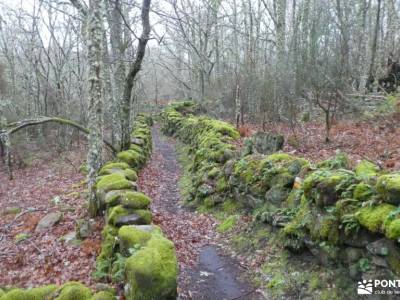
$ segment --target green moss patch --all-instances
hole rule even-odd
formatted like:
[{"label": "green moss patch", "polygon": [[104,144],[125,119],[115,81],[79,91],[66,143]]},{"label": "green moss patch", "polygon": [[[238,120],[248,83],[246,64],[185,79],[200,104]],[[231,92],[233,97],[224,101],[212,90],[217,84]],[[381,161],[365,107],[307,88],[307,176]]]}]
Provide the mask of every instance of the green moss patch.
[{"label": "green moss patch", "polygon": [[146,231],[142,229],[139,229],[142,227],[132,226],[123,226],[119,229],[118,234],[118,236],[120,248],[122,253],[126,255],[129,254],[129,249],[140,247],[144,246],[147,241],[151,239],[151,233],[152,229],[148,231]]},{"label": "green moss patch", "polygon": [[150,205],[151,201],[151,199],[147,196],[140,192],[131,191],[127,192],[122,195],[120,204],[124,207],[126,208],[137,209],[141,209],[146,208]]},{"label": "green moss patch", "polygon": [[117,154],[117,158],[121,161],[127,163],[129,166],[134,167],[138,167],[142,164],[144,159],[142,155],[137,152],[133,150],[128,150],[120,152]]},{"label": "green moss patch", "polygon": [[392,205],[388,204],[381,204],[377,206],[367,206],[359,209],[356,214],[356,217],[360,224],[372,232],[382,232],[382,226],[385,220],[388,216],[396,207]]},{"label": "green moss patch", "polygon": [[178,268],[175,251],[173,243],[160,235],[155,235],[148,241],[147,245],[128,258],[126,262],[126,279],[128,284],[126,294],[127,299],[135,300],[150,299],[175,299],[177,295],[177,278]]},{"label": "green moss patch", "polygon": [[396,173],[392,174],[389,174],[380,176],[378,179],[376,186],[378,193],[383,199],[386,202],[397,205],[400,204],[400,174]]},{"label": "green moss patch", "polygon": [[363,160],[356,166],[355,170],[356,176],[363,180],[367,180],[369,179],[377,176],[380,170],[379,167],[369,161]]},{"label": "green moss patch", "polygon": [[93,296],[91,290],[82,284],[78,282],[69,282],[61,287],[59,291],[59,296],[54,300],[84,300],[89,299]]},{"label": "green moss patch", "polygon": [[233,215],[225,219],[223,222],[218,225],[217,230],[218,232],[223,233],[228,231],[232,229],[236,224],[239,216]]},{"label": "green moss patch", "polygon": [[108,175],[102,176],[100,180],[96,183],[96,189],[98,193],[102,192],[103,193],[113,190],[131,189],[134,187],[133,183],[127,180],[124,175],[117,173],[116,173]]}]

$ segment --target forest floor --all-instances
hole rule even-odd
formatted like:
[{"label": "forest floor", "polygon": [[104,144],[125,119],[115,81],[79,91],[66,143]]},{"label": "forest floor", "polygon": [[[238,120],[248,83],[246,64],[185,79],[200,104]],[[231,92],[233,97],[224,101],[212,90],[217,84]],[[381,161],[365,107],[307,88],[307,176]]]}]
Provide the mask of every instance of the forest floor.
[{"label": "forest floor", "polygon": [[[0,160],[0,284],[24,287],[37,286],[46,283],[60,283],[70,280],[78,280],[92,287],[97,285],[91,276],[101,241],[102,218],[95,219],[93,233],[83,242],[65,241],[64,237],[75,230],[77,220],[86,218],[85,182],[84,177],[78,170],[85,156],[84,149],[78,148],[58,154],[49,149],[44,151],[28,146],[27,152],[18,158],[25,161],[23,168],[14,167],[14,180],[9,181],[3,164]],[[155,223],[161,226],[167,237],[175,242],[180,269],[179,284],[180,299],[248,299],[261,297],[242,275],[245,270],[254,270],[262,265],[268,255],[261,254],[254,257],[238,255],[232,260],[227,237],[217,234],[218,220],[211,215],[193,211],[183,206],[179,182],[183,174],[182,166],[178,162],[175,139],[162,136],[157,125],[153,130],[153,153],[152,158],[140,174],[139,187],[153,199],[152,209]],[[361,159],[366,159],[376,162],[383,168],[400,171],[400,115],[394,115],[365,121],[344,121],[334,124],[331,134],[331,144],[324,143],[325,132],[323,124],[316,122],[301,123],[293,132],[288,125],[280,124],[267,125],[267,131],[283,134],[285,138],[284,151],[315,161],[320,161],[333,155],[338,148],[348,154],[352,164]],[[34,230],[41,218],[52,212],[60,212],[64,215],[56,225],[41,233]],[[260,126],[248,125],[248,134],[257,130],[261,130]],[[239,223],[245,228],[250,221],[242,216]],[[39,157],[31,158],[33,153],[40,153]],[[244,138],[237,143],[242,144]]]},{"label": "forest floor", "polygon": [[218,222],[209,215],[196,212],[182,206],[181,195],[178,184],[182,175],[182,169],[178,162],[174,139],[161,136],[160,130],[156,124],[153,129],[153,151],[152,158],[141,172],[139,178],[139,188],[153,199],[152,206],[154,223],[159,225],[168,238],[174,242],[176,248],[180,272],[178,283],[179,299],[260,299],[264,298],[243,277],[243,269],[237,261],[223,253],[224,249],[217,245],[219,241],[216,229]]},{"label": "forest floor", "polygon": [[[8,286],[29,287],[52,283],[59,284],[72,280],[80,281],[92,287],[96,284],[91,277],[101,240],[102,218],[96,219],[90,236],[81,243],[74,239],[67,241],[62,238],[67,234],[75,231],[76,221],[80,219],[86,218],[85,179],[78,169],[84,158],[84,149],[74,149],[73,151],[65,152],[60,155],[48,152],[41,152],[42,158],[34,158],[30,164],[24,168],[14,170],[14,179],[9,181],[3,163],[0,164],[0,286]],[[62,212],[62,218],[58,223],[40,232],[36,232],[36,227],[41,218],[52,212]]]},{"label": "forest floor", "polygon": [[[283,151],[309,159],[315,162],[334,156],[336,151],[340,150],[348,154],[350,161],[353,165],[359,160],[366,159],[377,163],[380,167],[392,170],[400,170],[400,113],[396,113],[389,115],[376,117],[366,120],[357,121],[349,120],[342,120],[339,122],[334,122],[331,132],[331,143],[325,143],[325,126],[322,122],[312,121],[304,123],[298,123],[293,130],[287,123],[280,123],[266,124],[265,131],[281,134],[285,137],[285,142]],[[262,126],[253,124],[246,124],[243,130],[246,136],[250,135],[256,131],[262,131]]]}]

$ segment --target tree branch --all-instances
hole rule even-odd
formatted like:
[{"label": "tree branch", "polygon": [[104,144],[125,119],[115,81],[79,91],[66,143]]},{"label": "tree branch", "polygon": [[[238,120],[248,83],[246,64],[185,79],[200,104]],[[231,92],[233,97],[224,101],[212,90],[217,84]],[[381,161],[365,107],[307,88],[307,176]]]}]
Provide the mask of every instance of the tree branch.
[{"label": "tree branch", "polygon": [[[89,130],[77,123],[73,121],[56,117],[38,117],[40,118],[23,120],[18,122],[11,123],[6,125],[4,129],[0,131],[0,137],[8,135],[9,136],[14,133],[26,127],[33,126],[41,124],[53,122],[54,123],[71,126],[86,134],[89,134]],[[117,153],[117,150],[107,141],[103,139],[104,144],[109,147],[109,148],[113,153]]]}]

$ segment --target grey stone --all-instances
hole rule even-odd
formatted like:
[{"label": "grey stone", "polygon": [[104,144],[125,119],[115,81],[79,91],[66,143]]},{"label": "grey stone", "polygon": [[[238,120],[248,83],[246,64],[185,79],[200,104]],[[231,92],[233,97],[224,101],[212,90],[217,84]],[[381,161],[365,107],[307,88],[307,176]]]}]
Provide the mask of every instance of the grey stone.
[{"label": "grey stone", "polygon": [[363,250],[359,248],[349,247],[347,247],[344,251],[346,261],[349,264],[356,262],[361,258],[363,257]]},{"label": "grey stone", "polygon": [[276,205],[278,205],[280,204],[288,198],[289,193],[288,189],[284,188],[280,186],[274,186],[266,192],[265,197],[266,201],[270,202]]},{"label": "grey stone", "polygon": [[52,227],[60,221],[62,217],[62,213],[60,212],[51,212],[42,218],[39,222],[36,227],[36,231],[42,231]]},{"label": "grey stone", "polygon": [[144,140],[139,138],[131,138],[131,143],[137,145],[141,146],[144,145]]},{"label": "grey stone", "polygon": [[93,219],[88,220],[84,219],[81,219],[77,221],[77,234],[79,238],[84,239],[88,237],[92,234],[93,231],[94,221]]},{"label": "grey stone", "polygon": [[252,138],[253,144],[255,149],[258,153],[265,154],[270,154],[278,151],[282,149],[283,149],[284,142],[284,138],[282,135],[278,135],[271,133],[261,132],[257,132]]},{"label": "grey stone", "polygon": [[383,238],[368,244],[366,247],[369,252],[375,255],[382,256],[386,256],[390,253],[389,252],[387,241],[387,240]]},{"label": "grey stone", "polygon": [[388,264],[386,260],[384,258],[377,256],[372,256],[372,258],[371,263],[377,266],[382,267],[388,268]]},{"label": "grey stone", "polygon": [[345,245],[358,248],[365,248],[368,244],[377,240],[378,236],[375,234],[365,229],[361,228],[357,233],[346,235],[342,231],[341,234],[340,239],[342,240]]},{"label": "grey stone", "polygon": [[138,215],[136,214],[130,214],[128,215],[122,216],[118,218],[115,224],[118,228],[119,227],[126,225],[145,225],[146,223],[146,221]]},{"label": "grey stone", "polygon": [[80,245],[82,241],[77,238],[77,235],[75,231],[71,231],[60,238],[61,241],[63,241],[68,244],[74,246],[78,246]]}]

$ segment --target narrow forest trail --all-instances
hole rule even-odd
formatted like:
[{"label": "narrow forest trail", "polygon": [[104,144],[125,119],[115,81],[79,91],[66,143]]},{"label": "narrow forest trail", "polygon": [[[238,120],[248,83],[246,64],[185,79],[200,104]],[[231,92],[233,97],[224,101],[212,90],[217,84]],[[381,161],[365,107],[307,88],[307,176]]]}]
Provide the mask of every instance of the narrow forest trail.
[{"label": "narrow forest trail", "polygon": [[167,236],[174,242],[178,258],[180,273],[178,280],[178,299],[230,300],[237,299],[264,299],[260,294],[256,293],[251,285],[240,278],[244,270],[231,258],[222,254],[215,245],[217,241],[216,228],[216,222],[211,216],[197,213],[181,206],[179,189],[178,185],[181,174],[181,168],[177,159],[174,139],[162,136],[159,128],[156,124],[153,128],[153,156],[139,176],[139,188],[153,199],[152,208],[154,219],[154,223],[159,225]]}]

